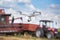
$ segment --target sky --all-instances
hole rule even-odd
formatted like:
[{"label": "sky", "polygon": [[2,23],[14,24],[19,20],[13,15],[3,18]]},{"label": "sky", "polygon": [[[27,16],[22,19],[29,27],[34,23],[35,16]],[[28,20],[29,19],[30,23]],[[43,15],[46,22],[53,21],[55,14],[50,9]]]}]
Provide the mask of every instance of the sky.
[{"label": "sky", "polygon": [[36,7],[40,9],[43,9],[52,4],[60,4],[60,0],[32,0],[32,4]]},{"label": "sky", "polygon": [[[58,24],[58,28],[60,26],[60,0],[0,0],[0,8],[4,8],[6,10],[6,13],[12,13],[12,15],[14,15],[15,17],[18,16],[19,14],[17,14],[18,12],[17,11],[22,11],[23,14],[26,14],[29,15],[32,14],[34,11],[38,11],[41,12],[41,15],[37,16],[36,21],[40,20],[40,19],[48,19],[48,20],[52,20],[58,23],[57,24]],[[35,19],[32,20],[33,23]],[[27,19],[26,17],[25,19]],[[55,26],[57,26],[54,24]],[[16,14],[17,14],[17,15]],[[25,21],[26,22],[26,21]]]}]

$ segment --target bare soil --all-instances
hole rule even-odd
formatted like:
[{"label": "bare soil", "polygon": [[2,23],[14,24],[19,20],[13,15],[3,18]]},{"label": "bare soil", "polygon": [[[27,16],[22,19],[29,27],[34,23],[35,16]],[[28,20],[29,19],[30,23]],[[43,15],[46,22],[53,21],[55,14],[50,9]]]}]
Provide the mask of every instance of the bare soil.
[{"label": "bare soil", "polygon": [[[57,39],[53,39],[41,38],[32,37],[31,35],[21,35],[15,36],[7,35],[9,36],[3,35],[5,36],[0,36],[0,40],[57,40]],[[59,40],[60,39],[58,39],[58,40]]]}]

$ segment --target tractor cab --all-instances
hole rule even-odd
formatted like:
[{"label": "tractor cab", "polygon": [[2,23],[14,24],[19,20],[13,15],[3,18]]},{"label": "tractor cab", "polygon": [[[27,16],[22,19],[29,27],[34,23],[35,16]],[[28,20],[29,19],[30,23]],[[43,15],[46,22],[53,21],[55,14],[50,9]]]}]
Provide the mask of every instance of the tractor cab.
[{"label": "tractor cab", "polygon": [[41,24],[43,28],[47,28],[54,25],[52,25],[53,23],[53,21],[49,20],[40,20],[40,24]]},{"label": "tractor cab", "polygon": [[[44,33],[44,37],[45,35],[48,39],[49,38],[53,37],[54,33],[54,28],[51,28],[51,23],[53,27],[53,21],[49,20],[40,20],[40,23],[42,23],[42,29]],[[48,24],[49,24],[49,25],[48,26]]]}]

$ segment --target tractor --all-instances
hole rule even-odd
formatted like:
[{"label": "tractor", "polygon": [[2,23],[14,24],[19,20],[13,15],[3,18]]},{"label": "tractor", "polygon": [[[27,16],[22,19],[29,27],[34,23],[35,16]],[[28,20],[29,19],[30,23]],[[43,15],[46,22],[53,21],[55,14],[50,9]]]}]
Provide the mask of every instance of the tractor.
[{"label": "tractor", "polygon": [[[55,28],[51,28],[50,26],[51,22],[53,26],[53,21],[49,20],[41,20],[39,21],[40,23],[40,27],[42,27],[42,28],[37,30],[36,33],[37,38],[38,37],[42,35],[43,33],[43,37],[44,36],[48,38],[52,38],[54,36]],[[48,25],[49,23],[49,27]]]},{"label": "tractor", "polygon": [[[24,23],[22,24],[23,32],[28,32],[28,33],[32,33],[32,35],[35,35],[36,37],[42,37],[44,36],[48,38],[51,38],[54,37],[55,28],[51,28],[50,25],[48,26],[48,24],[50,24],[54,22],[50,20],[41,20],[39,21],[39,25],[36,24],[24,24]],[[41,22],[43,22],[41,23]],[[42,23],[43,23],[43,24]],[[42,25],[41,25],[42,24]]]}]

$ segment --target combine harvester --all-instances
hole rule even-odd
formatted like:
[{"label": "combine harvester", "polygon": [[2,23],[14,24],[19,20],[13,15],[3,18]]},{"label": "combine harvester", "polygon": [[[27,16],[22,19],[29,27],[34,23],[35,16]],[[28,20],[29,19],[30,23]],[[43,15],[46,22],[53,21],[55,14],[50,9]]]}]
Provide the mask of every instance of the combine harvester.
[{"label": "combine harvester", "polygon": [[0,9],[0,33],[4,34],[3,33],[9,34],[7,33],[11,34],[18,33],[22,32],[21,29],[22,31],[20,23],[19,24],[17,23],[13,23],[13,19],[14,21],[13,17],[11,23],[9,23],[9,16],[11,16],[11,14],[5,14],[5,13],[4,9]]}]

